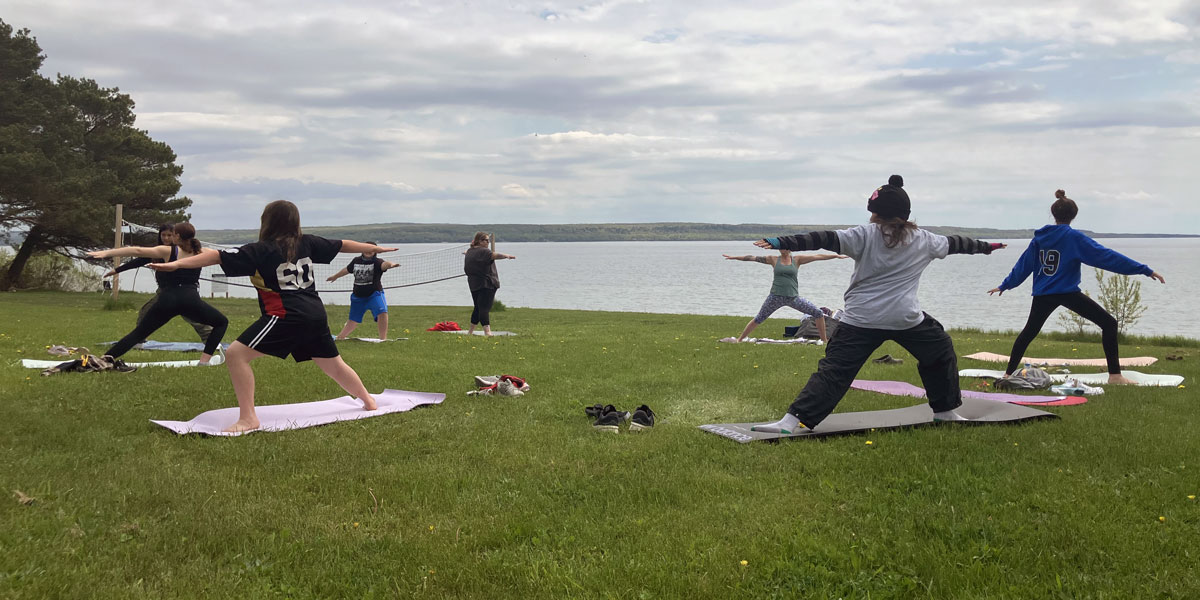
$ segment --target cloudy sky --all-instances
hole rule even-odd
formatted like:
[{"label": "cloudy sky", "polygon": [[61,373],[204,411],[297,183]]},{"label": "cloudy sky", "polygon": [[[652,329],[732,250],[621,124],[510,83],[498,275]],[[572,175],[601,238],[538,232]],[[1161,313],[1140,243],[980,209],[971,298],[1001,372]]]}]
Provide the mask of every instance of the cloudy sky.
[{"label": "cloudy sky", "polygon": [[904,175],[918,224],[1032,228],[1046,222],[1055,189],[1062,186],[1082,207],[1076,226],[1100,231],[1200,233],[1196,167],[1200,162],[1200,2],[1127,0],[827,1],[823,2],[596,0],[528,2],[390,1],[336,3],[310,0],[177,2],[114,0],[8,0],[0,18],[33,31],[48,58],[42,71],[89,77],[133,95],[139,125],[175,149],[185,170],[182,192],[194,199],[193,219],[200,228],[255,227],[262,204],[277,197],[296,201],[307,225],[377,222],[536,223],[684,221],[847,224],[865,221],[865,197],[893,172]]}]

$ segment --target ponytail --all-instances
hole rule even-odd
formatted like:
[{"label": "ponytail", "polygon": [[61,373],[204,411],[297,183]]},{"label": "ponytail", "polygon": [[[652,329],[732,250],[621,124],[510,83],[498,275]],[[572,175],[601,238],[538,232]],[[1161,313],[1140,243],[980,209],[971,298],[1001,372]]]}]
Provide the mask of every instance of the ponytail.
[{"label": "ponytail", "polygon": [[174,226],[174,230],[179,239],[179,245],[193,255],[199,254],[203,248],[201,244],[195,237],[195,228],[189,223],[179,223]]}]

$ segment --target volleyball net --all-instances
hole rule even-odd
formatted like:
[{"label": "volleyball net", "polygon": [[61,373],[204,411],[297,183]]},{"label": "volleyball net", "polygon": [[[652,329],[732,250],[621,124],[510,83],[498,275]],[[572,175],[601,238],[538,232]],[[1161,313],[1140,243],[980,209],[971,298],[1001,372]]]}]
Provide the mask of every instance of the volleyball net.
[{"label": "volleyball net", "polygon": [[[470,244],[459,244],[416,253],[391,252],[379,254],[379,258],[399,265],[382,273],[381,284],[384,289],[394,289],[427,284],[465,276],[463,269],[463,255]],[[323,293],[352,292],[354,278],[352,273],[344,276],[331,283],[326,282],[327,278],[339,272],[349,264],[355,255],[347,253],[339,255],[331,264],[314,264],[313,268],[319,291]],[[200,279],[214,283],[214,294],[223,292],[219,286],[224,285],[253,288],[248,277],[227,277],[218,265],[203,268]],[[131,238],[150,245],[157,245],[158,228],[123,221]],[[229,250],[240,246],[209,243],[201,240],[202,247],[218,250]],[[335,290],[328,286],[339,286]]]}]

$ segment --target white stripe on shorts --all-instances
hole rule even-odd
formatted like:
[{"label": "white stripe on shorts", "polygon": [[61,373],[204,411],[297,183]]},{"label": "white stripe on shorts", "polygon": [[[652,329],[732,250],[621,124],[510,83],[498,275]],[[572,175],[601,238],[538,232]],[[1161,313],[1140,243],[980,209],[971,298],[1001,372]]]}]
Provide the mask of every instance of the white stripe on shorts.
[{"label": "white stripe on shorts", "polygon": [[255,337],[247,347],[255,348],[262,340],[278,320],[278,316],[272,316],[271,320],[265,325],[262,331],[258,334]]}]

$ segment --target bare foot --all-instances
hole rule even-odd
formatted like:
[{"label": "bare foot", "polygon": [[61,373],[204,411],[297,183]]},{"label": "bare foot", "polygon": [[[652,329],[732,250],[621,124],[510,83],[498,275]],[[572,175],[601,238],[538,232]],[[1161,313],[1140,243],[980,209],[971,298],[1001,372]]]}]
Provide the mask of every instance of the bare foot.
[{"label": "bare foot", "polygon": [[1138,385],[1135,381],[1129,379],[1119,374],[1110,374],[1109,378],[1107,383],[1111,385]]},{"label": "bare foot", "polygon": [[376,402],[373,397],[369,396],[362,400],[365,410],[372,411],[377,410],[378,407]]},{"label": "bare foot", "polygon": [[250,431],[258,429],[260,425],[259,421],[256,419],[252,421],[248,421],[239,419],[239,420],[230,426],[223,430],[223,432],[238,433]]}]

